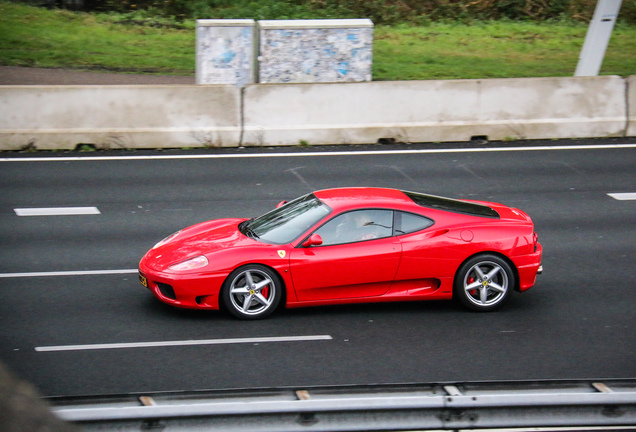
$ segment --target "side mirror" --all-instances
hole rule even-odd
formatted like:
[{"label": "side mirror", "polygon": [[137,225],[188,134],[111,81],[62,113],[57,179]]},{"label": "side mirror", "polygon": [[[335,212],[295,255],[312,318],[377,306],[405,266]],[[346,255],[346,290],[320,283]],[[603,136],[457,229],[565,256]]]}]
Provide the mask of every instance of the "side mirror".
[{"label": "side mirror", "polygon": [[282,201],[278,203],[276,207],[277,208],[279,208],[287,203],[289,201]]},{"label": "side mirror", "polygon": [[301,246],[306,247],[322,245],[323,241],[320,235],[316,234],[312,234]]}]

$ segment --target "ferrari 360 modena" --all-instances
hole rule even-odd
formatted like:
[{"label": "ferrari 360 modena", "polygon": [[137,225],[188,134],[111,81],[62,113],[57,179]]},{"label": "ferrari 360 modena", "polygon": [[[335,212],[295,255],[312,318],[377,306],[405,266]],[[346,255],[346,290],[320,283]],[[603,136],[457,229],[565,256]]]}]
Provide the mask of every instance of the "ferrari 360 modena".
[{"label": "ferrari 360 modena", "polygon": [[514,291],[523,292],[532,287],[542,270],[541,261],[542,249],[530,217],[521,210],[490,202],[451,199],[414,192],[380,188],[341,188],[317,191],[286,202],[263,215],[253,219],[233,218],[207,221],[181,230],[165,238],[145,254],[139,265],[139,280],[162,302],[181,308],[226,310],[240,319],[263,319],[282,305],[288,308],[353,303],[455,299],[470,310],[491,311],[500,307]]}]

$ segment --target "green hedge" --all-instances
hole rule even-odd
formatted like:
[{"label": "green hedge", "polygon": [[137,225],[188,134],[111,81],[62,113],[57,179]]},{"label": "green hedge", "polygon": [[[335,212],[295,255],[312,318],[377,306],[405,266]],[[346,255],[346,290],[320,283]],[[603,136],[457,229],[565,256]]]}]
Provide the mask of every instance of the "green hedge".
[{"label": "green hedge", "polygon": [[[205,18],[299,19],[340,18],[371,18],[376,25],[412,24],[423,25],[429,22],[450,20],[468,23],[474,20],[498,20],[502,19],[539,21],[569,19],[587,21],[592,17],[597,0],[83,0],[83,10],[123,12],[144,11],[145,15],[159,16],[179,20]],[[622,6],[618,21],[636,24],[636,1],[624,0]],[[21,0],[26,2],[53,7],[69,7],[78,4],[72,0]]]}]

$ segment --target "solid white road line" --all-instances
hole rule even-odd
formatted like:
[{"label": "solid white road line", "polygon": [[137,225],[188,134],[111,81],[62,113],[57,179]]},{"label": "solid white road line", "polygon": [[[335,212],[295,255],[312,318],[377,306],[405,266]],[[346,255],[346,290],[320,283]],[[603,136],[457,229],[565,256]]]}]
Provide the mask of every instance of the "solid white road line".
[{"label": "solid white road line", "polygon": [[55,208],[18,208],[14,209],[17,216],[57,216],[80,215],[99,215],[101,213],[97,207],[57,207]]},{"label": "solid white road line", "polygon": [[609,196],[617,200],[636,200],[636,193],[608,193]]},{"label": "solid white road line", "polygon": [[129,343],[96,344],[84,345],[48,346],[40,347],[36,347],[34,351],[44,352],[91,350],[115,349],[132,348],[162,347],[183,346],[206,345],[241,344],[251,343],[255,344],[262,343],[285,342],[298,342],[309,341],[332,340],[333,338],[329,335],[310,335],[308,336],[294,336],[272,337],[242,338],[220,339],[198,340],[168,341]]},{"label": "solid white road line", "polygon": [[284,157],[311,157],[375,155],[380,156],[406,154],[470,153],[506,152],[527,151],[585,150],[618,149],[636,148],[636,144],[585,145],[559,146],[533,146],[511,147],[479,148],[439,149],[386,150],[360,151],[297,152],[287,153],[260,153],[238,154],[190,154],[135,156],[103,156],[67,157],[0,158],[0,162],[37,162],[102,161],[141,160],[201,159],[230,159]]},{"label": "solid white road line", "polygon": [[62,276],[73,276],[96,275],[130,274],[134,274],[138,273],[138,269],[121,269],[119,270],[102,270],[80,271],[68,271],[46,272],[13,273],[0,273],[0,278],[16,278],[39,277]]},{"label": "solid white road line", "polygon": [[634,431],[634,426],[584,426],[582,427],[543,427],[521,428],[509,428],[487,429],[480,429],[480,432],[585,432],[589,431],[591,432],[624,431]]}]

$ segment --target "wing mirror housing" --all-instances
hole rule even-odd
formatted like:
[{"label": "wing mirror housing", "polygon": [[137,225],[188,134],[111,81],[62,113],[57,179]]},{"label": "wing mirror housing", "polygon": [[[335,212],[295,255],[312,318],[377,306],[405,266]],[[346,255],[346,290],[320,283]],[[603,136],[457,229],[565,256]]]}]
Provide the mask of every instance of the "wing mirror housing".
[{"label": "wing mirror housing", "polygon": [[316,246],[322,245],[323,241],[323,240],[320,235],[316,234],[312,234],[302,245],[303,247],[307,247]]},{"label": "wing mirror housing", "polygon": [[286,204],[289,201],[282,201],[278,203],[276,207],[277,208],[279,208]]}]

